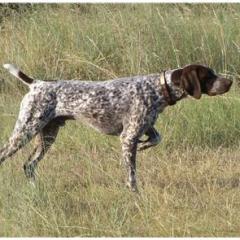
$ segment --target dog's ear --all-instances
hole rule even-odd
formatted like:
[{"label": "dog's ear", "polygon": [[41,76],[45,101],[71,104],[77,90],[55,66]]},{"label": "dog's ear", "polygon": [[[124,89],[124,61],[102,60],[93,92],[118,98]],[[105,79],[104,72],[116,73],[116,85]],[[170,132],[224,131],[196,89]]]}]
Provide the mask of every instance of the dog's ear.
[{"label": "dog's ear", "polygon": [[181,87],[181,78],[183,71],[183,69],[181,68],[174,70],[171,75],[171,80],[174,84],[175,85],[179,87]]},{"label": "dog's ear", "polygon": [[200,99],[201,97],[201,89],[200,80],[198,74],[198,65],[188,65],[182,69],[181,80],[181,87],[190,95],[197,99]]}]

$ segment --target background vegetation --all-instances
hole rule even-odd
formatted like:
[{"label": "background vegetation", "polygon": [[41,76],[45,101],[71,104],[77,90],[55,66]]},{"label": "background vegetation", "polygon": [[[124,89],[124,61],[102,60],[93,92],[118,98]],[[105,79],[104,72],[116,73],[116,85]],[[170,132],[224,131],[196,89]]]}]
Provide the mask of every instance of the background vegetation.
[{"label": "background vegetation", "polygon": [[[234,4],[74,4],[0,4],[0,64],[9,62],[16,64],[28,74],[40,79],[78,79],[97,80],[141,74],[146,74],[179,67],[191,63],[204,63],[235,80],[234,85],[227,95],[216,97],[203,97],[199,102],[190,98],[168,108],[160,116],[156,126],[163,136],[163,142],[157,147],[138,154],[137,168],[140,194],[133,194],[124,187],[125,169],[120,165],[121,153],[118,138],[105,136],[76,122],[70,122],[62,130],[56,142],[39,166],[37,183],[35,188],[30,185],[25,178],[21,167],[31,151],[31,143],[0,167],[0,236],[203,236],[240,236],[240,194],[239,190],[240,182],[240,120],[239,89],[237,85],[240,69],[239,53],[240,49],[240,4]],[[22,97],[28,90],[1,67],[0,72],[0,147],[8,139],[15,123]]]}]

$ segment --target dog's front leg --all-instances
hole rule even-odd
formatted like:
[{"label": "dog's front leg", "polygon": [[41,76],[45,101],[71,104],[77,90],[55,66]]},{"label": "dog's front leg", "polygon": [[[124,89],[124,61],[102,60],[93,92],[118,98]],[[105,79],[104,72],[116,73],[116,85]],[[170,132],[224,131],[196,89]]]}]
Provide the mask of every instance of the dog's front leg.
[{"label": "dog's front leg", "polygon": [[145,135],[149,136],[148,137],[148,139],[144,141],[140,140],[138,140],[138,149],[136,150],[141,151],[151,147],[155,146],[159,144],[161,140],[161,136],[154,127],[151,126],[146,132]]},{"label": "dog's front leg", "polygon": [[136,175],[136,155],[138,139],[137,137],[133,137],[123,134],[121,136],[122,149],[123,159],[125,165],[127,169],[128,174],[127,185],[133,192],[137,192]]}]

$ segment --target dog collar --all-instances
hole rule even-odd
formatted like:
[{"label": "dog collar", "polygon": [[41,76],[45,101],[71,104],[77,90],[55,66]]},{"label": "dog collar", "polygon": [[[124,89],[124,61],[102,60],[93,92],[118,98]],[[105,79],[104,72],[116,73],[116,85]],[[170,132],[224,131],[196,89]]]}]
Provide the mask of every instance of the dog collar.
[{"label": "dog collar", "polygon": [[177,100],[176,101],[176,97],[172,97],[171,95],[171,91],[169,85],[167,83],[165,75],[165,71],[163,71],[160,75],[160,82],[162,93],[165,99],[168,104],[169,105],[173,105],[175,104]]}]

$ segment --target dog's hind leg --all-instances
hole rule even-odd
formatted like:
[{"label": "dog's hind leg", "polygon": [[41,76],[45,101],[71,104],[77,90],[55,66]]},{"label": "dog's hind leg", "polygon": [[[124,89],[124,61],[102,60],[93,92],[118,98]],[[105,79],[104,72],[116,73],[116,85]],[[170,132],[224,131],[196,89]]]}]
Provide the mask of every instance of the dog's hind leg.
[{"label": "dog's hind leg", "polygon": [[[35,136],[53,119],[54,115],[53,107],[49,103],[49,105],[46,104],[42,106],[38,106],[34,101],[34,96],[27,94],[24,98],[21,104],[20,112],[11,137],[9,138],[8,143],[4,145],[0,152],[0,165],[9,157],[10,157],[31,140]],[[42,107],[41,111],[38,110]]]},{"label": "dog's hind leg", "polygon": [[9,139],[8,143],[5,144],[1,150],[0,148],[0,164],[1,164],[9,157],[10,157],[22,147],[29,141],[23,133],[19,133],[18,135],[14,135]]},{"label": "dog's hind leg", "polygon": [[0,165],[8,158],[10,157],[26,144],[35,136],[40,129],[36,126],[32,128],[31,131],[26,131],[24,128],[18,129],[20,131],[14,131],[14,132],[8,141],[8,143],[6,143],[0,151]]},{"label": "dog's hind leg", "polygon": [[59,129],[60,126],[64,124],[64,120],[60,119],[61,118],[58,118],[54,119],[50,122],[42,129],[40,133],[37,134],[36,139],[36,143],[35,141],[36,146],[33,151],[33,152],[25,163],[24,166],[24,170],[26,177],[32,180],[36,179],[35,178],[35,170],[39,162],[44,156],[54,142],[57,136]]}]

